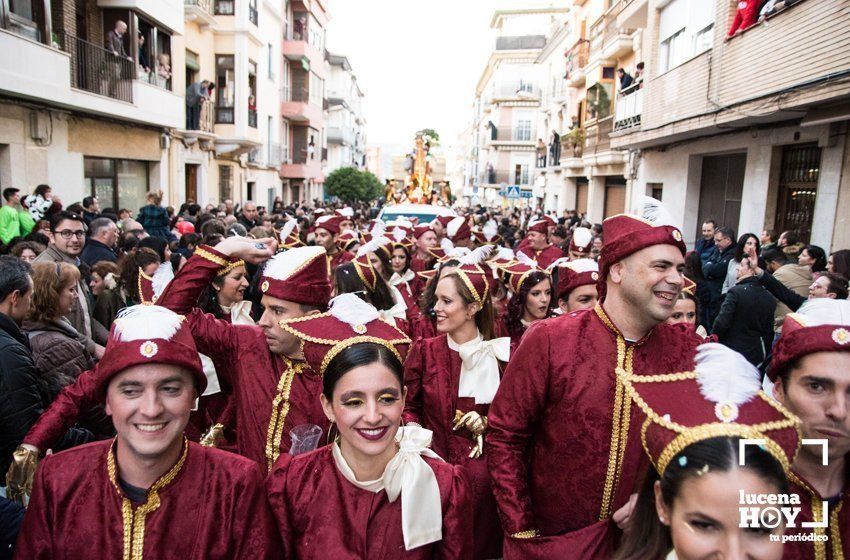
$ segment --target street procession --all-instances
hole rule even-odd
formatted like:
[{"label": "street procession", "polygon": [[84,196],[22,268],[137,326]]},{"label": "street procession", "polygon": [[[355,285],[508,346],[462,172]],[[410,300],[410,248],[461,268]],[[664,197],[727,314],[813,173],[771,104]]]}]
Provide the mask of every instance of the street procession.
[{"label": "street procession", "polygon": [[0,20],[0,560],[216,560],[247,559],[326,560],[850,560],[850,385],[850,13],[845,0],[622,0],[435,2],[426,10],[408,0],[202,0],[108,3],[85,0],[2,0]]}]

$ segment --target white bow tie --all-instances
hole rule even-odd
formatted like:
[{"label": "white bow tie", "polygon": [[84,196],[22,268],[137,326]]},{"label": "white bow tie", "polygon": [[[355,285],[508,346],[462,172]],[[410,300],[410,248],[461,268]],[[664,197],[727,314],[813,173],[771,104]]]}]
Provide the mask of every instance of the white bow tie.
[{"label": "white bow tie", "polygon": [[490,404],[498,389],[500,381],[499,361],[506,362],[510,359],[510,338],[505,337],[484,341],[480,334],[474,340],[458,345],[448,336],[449,348],[458,352],[462,362],[459,384],[458,397],[473,397],[476,404]]}]

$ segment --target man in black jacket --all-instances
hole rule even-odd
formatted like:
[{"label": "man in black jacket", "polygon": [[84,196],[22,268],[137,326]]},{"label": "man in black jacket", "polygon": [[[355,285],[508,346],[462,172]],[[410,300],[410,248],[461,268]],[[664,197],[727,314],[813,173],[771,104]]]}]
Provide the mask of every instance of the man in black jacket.
[{"label": "man in black jacket", "polygon": [[743,355],[753,366],[760,367],[768,354],[773,340],[773,318],[776,305],[776,300],[759,281],[749,260],[743,259],[738,269],[737,284],[729,289],[714,323],[712,333],[718,337],[718,341]]},{"label": "man in black jacket", "polygon": [[91,268],[99,261],[117,262],[117,257],[115,250],[119,235],[119,231],[117,226],[111,219],[104,217],[101,217],[93,219],[89,226],[89,234],[82,252],[80,256],[80,260]]},{"label": "man in black jacket", "polygon": [[722,286],[728,271],[729,263],[733,257],[735,249],[734,232],[730,227],[723,226],[716,229],[714,235],[714,248],[708,260],[703,263],[702,270],[709,299],[706,315],[709,323],[704,325],[709,331],[719,311],[722,300]]},{"label": "man in black jacket", "polygon": [[[37,386],[38,372],[31,353],[27,337],[19,328],[29,309],[33,285],[29,275],[30,269],[28,264],[12,256],[0,256],[0,472],[7,472],[15,450],[45,408]],[[91,434],[85,430],[74,428],[66,434],[57,450],[81,444],[91,439]],[[7,480],[3,479],[0,483],[4,488]]]}]

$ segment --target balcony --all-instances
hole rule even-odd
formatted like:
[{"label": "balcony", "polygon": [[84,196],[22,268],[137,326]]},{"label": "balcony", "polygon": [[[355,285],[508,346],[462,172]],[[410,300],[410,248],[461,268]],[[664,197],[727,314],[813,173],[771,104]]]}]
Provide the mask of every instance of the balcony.
[{"label": "balcony", "polygon": [[615,104],[615,110],[613,130],[618,131],[640,126],[643,100],[643,89],[633,87],[618,94]]},{"label": "balcony", "polygon": [[585,39],[579,39],[566,53],[566,71],[565,78],[572,87],[580,87],[584,85],[586,77],[584,70],[588,63],[589,57],[589,42]]},{"label": "balcony", "polygon": [[613,117],[610,116],[588,123],[585,127],[584,147],[582,155],[585,157],[610,150],[610,134],[613,130]]},{"label": "balcony", "polygon": [[212,8],[211,4],[213,0],[184,0],[184,19],[187,21],[195,21],[202,26],[210,26],[215,24],[215,18],[212,12]]},{"label": "balcony", "polygon": [[496,37],[496,51],[507,50],[518,50],[541,49],[546,45],[546,35],[524,35],[522,36],[508,36]]},{"label": "balcony", "polygon": [[320,38],[325,31],[317,24],[318,31],[312,30],[310,25],[298,18],[296,13],[296,21],[292,28],[286,30],[282,46],[283,56],[292,62],[298,63],[306,71],[312,71],[320,78],[325,78],[324,65],[324,52]]},{"label": "balcony", "polygon": [[255,129],[257,128],[257,113],[256,109],[252,109],[248,108],[248,126]]},{"label": "balcony", "polygon": [[346,146],[352,146],[355,142],[355,138],[352,129],[344,127],[328,127],[326,130],[326,135],[328,143],[339,144]]},{"label": "balcony", "polygon": [[135,80],[135,65],[118,57],[96,45],[82,41],[71,35],[59,33],[56,37],[56,45],[64,50],[36,42],[4,30],[0,30],[0,92],[7,96],[27,99],[70,110],[155,126],[181,128],[185,125],[183,96]]},{"label": "balcony", "polygon": [[503,146],[522,146],[532,148],[535,144],[532,135],[531,126],[527,127],[520,127],[516,128],[506,127],[491,127],[487,140],[487,144],[494,147]]},{"label": "balcony", "polygon": [[479,185],[498,185],[510,183],[511,178],[509,172],[505,171],[499,171],[491,169],[491,170],[479,173],[478,179]]},{"label": "balcony", "polygon": [[519,81],[517,82],[504,83],[498,85],[493,95],[493,101],[515,100],[528,101],[539,101],[541,98],[541,89],[531,82]]},{"label": "balcony", "polygon": [[310,102],[310,91],[306,88],[284,88],[280,91],[282,96],[281,111],[282,117],[289,119],[292,122],[300,124],[306,124],[318,129],[322,126],[323,118],[323,110],[322,106]]}]

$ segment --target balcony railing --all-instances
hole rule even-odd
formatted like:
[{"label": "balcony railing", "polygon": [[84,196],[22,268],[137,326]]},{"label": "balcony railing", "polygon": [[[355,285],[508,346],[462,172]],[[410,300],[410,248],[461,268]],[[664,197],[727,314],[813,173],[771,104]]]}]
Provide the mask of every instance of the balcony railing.
[{"label": "balcony railing", "polygon": [[512,182],[512,178],[510,173],[506,171],[501,171],[491,170],[489,171],[485,171],[479,174],[479,184],[485,184],[498,185],[503,183],[508,184]]},{"label": "balcony railing", "polygon": [[273,166],[278,166],[283,160],[283,155],[282,148],[279,144],[275,143],[271,143],[266,146],[267,157],[267,161],[268,165]]},{"label": "balcony railing", "polygon": [[202,103],[199,124],[199,129],[204,132],[213,133],[215,121],[215,107],[213,103],[209,102]]},{"label": "balcony railing", "polygon": [[496,42],[496,50],[509,50],[532,49],[540,49],[544,47],[546,43],[546,35],[524,35],[522,36],[507,36],[497,37]]},{"label": "balcony railing", "polygon": [[513,128],[509,127],[500,127],[496,129],[496,134],[494,135],[491,128],[488,138],[488,142],[532,142],[532,131],[530,126],[528,127],[517,127]]},{"label": "balcony railing", "polygon": [[622,130],[640,125],[641,121],[643,89],[634,86],[631,88],[618,94],[615,104],[614,131]]},{"label": "balcony railing", "polygon": [[129,103],[133,102],[133,91],[132,80],[136,78],[136,65],[130,58],[123,58],[104,48],[66,33],[60,33],[60,38],[62,49],[71,55],[71,81],[73,87]]},{"label": "balcony railing", "polygon": [[329,143],[334,143],[348,145],[353,145],[355,140],[353,131],[349,128],[341,127],[327,127],[327,139]]},{"label": "balcony railing", "polygon": [[248,108],[248,126],[253,128],[257,128],[257,113],[256,109],[252,109]]},{"label": "balcony railing", "polygon": [[606,151],[610,149],[610,138],[609,136],[613,129],[613,117],[609,116],[586,125],[585,130],[584,147],[583,154],[586,155]]},{"label": "balcony railing", "polygon": [[310,100],[310,94],[309,89],[305,87],[301,88],[291,87],[286,90],[281,92],[285,94],[283,101],[301,102],[308,103]]},{"label": "balcony railing", "polygon": [[579,39],[566,53],[566,70],[565,77],[568,81],[583,68],[587,65],[589,57],[589,42],[585,39]]},{"label": "balcony railing", "polygon": [[208,13],[212,13],[211,6],[212,0],[184,0],[184,6],[192,6],[197,7],[204,11]]},{"label": "balcony railing", "polygon": [[253,149],[247,154],[247,159],[248,163],[252,163],[257,164],[262,163],[263,159],[263,147],[260,146]]},{"label": "balcony railing", "polygon": [[249,9],[248,13],[249,15],[249,19],[256,27],[258,24],[258,11],[256,5],[249,4]]},{"label": "balcony railing", "polygon": [[231,16],[235,14],[235,4],[234,0],[214,0],[214,14],[217,15]]},{"label": "balcony railing", "polygon": [[499,85],[496,89],[494,97],[500,99],[540,99],[541,95],[540,88],[530,82],[521,81],[517,82],[505,83]]}]

